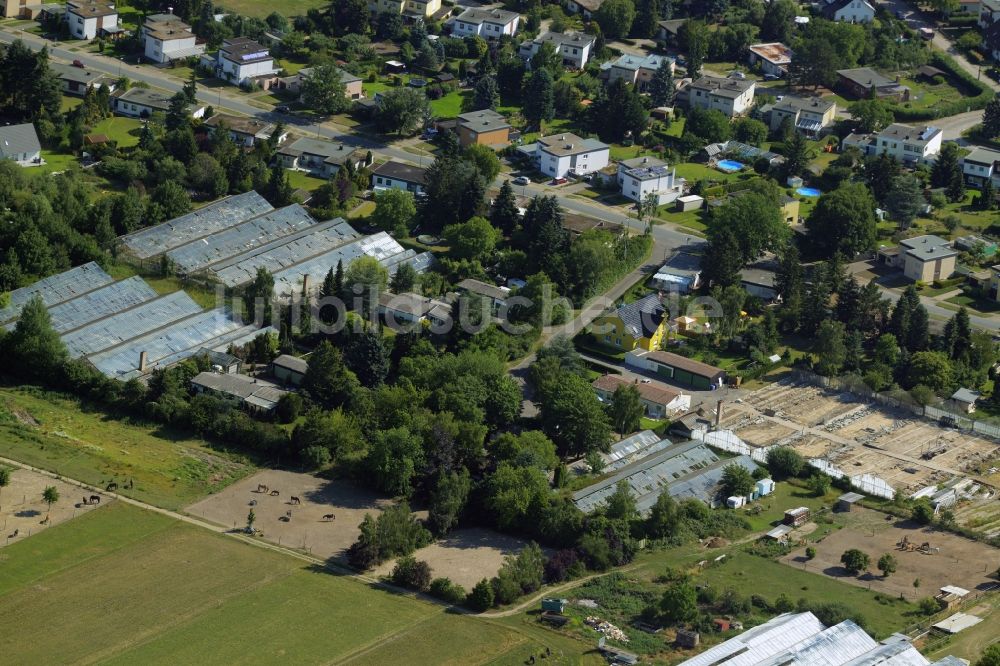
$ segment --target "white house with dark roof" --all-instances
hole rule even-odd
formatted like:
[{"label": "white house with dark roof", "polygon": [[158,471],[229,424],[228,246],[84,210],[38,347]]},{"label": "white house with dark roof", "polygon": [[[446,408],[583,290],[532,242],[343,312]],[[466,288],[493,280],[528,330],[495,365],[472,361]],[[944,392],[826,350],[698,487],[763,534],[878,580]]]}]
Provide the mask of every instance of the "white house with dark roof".
[{"label": "white house with dark roof", "polygon": [[601,64],[602,75],[607,77],[608,84],[620,79],[629,84],[636,85],[640,91],[645,90],[655,73],[666,62],[673,73],[675,60],[670,56],[651,54],[644,56],[625,54],[613,61],[606,62]]},{"label": "white house with dark roof", "polygon": [[105,31],[111,29],[116,29],[118,24],[118,12],[114,4],[107,2],[98,2],[94,0],[69,0],[66,5],[65,17],[70,35],[76,39],[92,40]]},{"label": "white house with dark roof", "polygon": [[587,20],[591,19],[603,3],[603,0],[565,0],[563,5],[567,12],[581,15]]},{"label": "white house with dark roof", "polygon": [[257,78],[273,76],[278,70],[274,65],[274,59],[270,54],[268,48],[251,39],[244,37],[225,39],[213,62],[217,78],[239,85],[242,85]]},{"label": "white house with dark roof", "polygon": [[487,39],[498,39],[504,35],[511,36],[515,35],[518,28],[520,16],[517,12],[508,11],[500,9],[491,9],[469,8],[456,17],[449,20],[453,37],[463,38],[469,36],[480,36]]},{"label": "white house with dark roof", "polygon": [[980,146],[974,146],[971,151],[961,159],[963,174],[967,183],[980,188],[984,185],[987,179],[993,180],[994,186],[1000,185],[1000,151]]},{"label": "white house with dark roof", "polygon": [[928,126],[919,127],[898,123],[894,123],[881,130],[876,136],[875,154],[886,154],[901,162],[910,163],[925,163],[933,160],[940,151],[943,138],[943,131],[939,128]]},{"label": "white house with dark roof", "polygon": [[378,191],[388,189],[399,189],[410,192],[417,196],[423,195],[426,181],[426,169],[424,168],[393,161],[389,161],[372,170],[371,186],[373,190]]},{"label": "white house with dark roof", "polygon": [[570,133],[541,137],[534,143],[518,147],[518,152],[532,160],[539,171],[553,178],[563,178],[569,174],[584,175],[603,169],[609,164],[610,146],[595,139],[585,139]]},{"label": "white house with dark roof", "polygon": [[[255,118],[222,114],[215,114],[204,123],[213,132],[221,126],[227,130],[231,139],[240,146],[251,147],[260,141],[266,141],[270,139],[277,127],[275,124]],[[276,143],[280,144],[284,142],[289,134],[286,128],[277,138]]]},{"label": "white house with dark roof", "polygon": [[340,143],[310,138],[300,138],[291,142],[287,142],[278,149],[276,157],[284,168],[303,170],[323,178],[330,178],[346,164],[351,163],[357,170],[371,165],[367,158],[371,152],[350,147]]},{"label": "white house with dark roof", "polygon": [[841,22],[856,23],[869,23],[873,21],[875,16],[875,6],[867,0],[831,0],[822,7],[823,16],[829,20]]},{"label": "white house with dark roof", "polygon": [[[156,112],[168,112],[172,95],[147,88],[132,88],[126,91],[120,90],[113,92],[111,104],[113,110],[116,114],[139,118],[147,118]],[[188,106],[189,115],[194,118],[203,118],[206,106],[201,102],[197,102]]]},{"label": "white house with dark roof", "polygon": [[485,299],[490,303],[492,312],[494,316],[498,315],[502,309],[506,307],[507,298],[510,296],[511,288],[499,286],[474,279],[469,278],[463,280],[456,285],[459,291],[477,295]]},{"label": "white house with dark roof", "polygon": [[531,41],[526,41],[521,44],[518,52],[521,58],[528,60],[536,54],[543,44],[547,42],[552,44],[563,59],[563,64],[570,67],[581,69],[586,65],[597,39],[593,35],[572,31],[568,31],[564,33],[547,32],[540,35]]},{"label": "white house with dark roof", "polygon": [[730,117],[742,115],[748,111],[752,104],[756,88],[756,82],[752,80],[742,80],[709,76],[703,76],[687,85],[682,90],[687,99],[689,108],[715,109]]},{"label": "white house with dark roof", "polygon": [[43,161],[40,154],[41,148],[39,140],[33,124],[27,123],[16,125],[0,126],[0,159],[12,160],[23,167],[42,165]]},{"label": "white house with dark roof", "polygon": [[781,100],[770,107],[769,116],[769,126],[772,132],[778,130],[787,117],[790,121],[794,129],[808,136],[817,136],[836,121],[836,105],[833,101],[816,97],[799,97],[791,95],[785,95]]},{"label": "white house with dark roof", "polygon": [[1000,20],[1000,0],[980,0],[978,11],[978,25],[981,29],[985,29]]},{"label": "white house with dark roof", "polygon": [[618,162],[617,179],[623,195],[636,202],[644,202],[649,195],[657,196],[657,206],[671,203],[683,194],[685,179],[676,177],[676,172],[665,161],[649,157],[638,157]]},{"label": "white house with dark roof", "polygon": [[104,85],[111,93],[115,90],[117,82],[114,78],[100,72],[92,71],[86,68],[82,68],[67,64],[50,62],[49,67],[58,77],[62,85],[63,92],[67,94],[83,96],[89,88],[95,90]]},{"label": "white house with dark roof", "polygon": [[140,42],[143,46],[145,59],[155,63],[165,63],[184,58],[202,55],[205,49],[204,44],[199,45],[190,25],[186,24],[173,14],[152,14],[145,18],[140,29]]}]

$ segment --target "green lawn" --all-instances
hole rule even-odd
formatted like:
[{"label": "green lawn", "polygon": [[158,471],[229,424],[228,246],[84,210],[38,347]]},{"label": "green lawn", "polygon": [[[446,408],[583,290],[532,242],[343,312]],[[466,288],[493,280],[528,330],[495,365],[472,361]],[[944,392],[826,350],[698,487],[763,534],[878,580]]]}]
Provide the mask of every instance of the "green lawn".
[{"label": "green lawn", "polygon": [[62,113],[66,113],[74,109],[82,103],[82,98],[64,95],[62,98],[60,110]]},{"label": "green lawn", "polygon": [[225,0],[216,6],[216,10],[230,12],[237,14],[263,18],[275,11],[289,19],[295,16],[304,16],[310,8],[325,8],[330,4],[322,0],[282,0],[276,4],[270,2],[266,3],[261,0]]},{"label": "green lawn", "polygon": [[[676,176],[685,178],[691,183],[702,179],[718,181],[730,181],[740,179],[741,173],[725,173],[714,168],[703,164],[685,162],[676,165]],[[743,173],[748,172],[753,170],[745,170]]]},{"label": "green lawn", "polygon": [[113,116],[102,121],[93,127],[90,133],[107,135],[111,140],[116,141],[119,148],[125,148],[137,145],[139,140],[139,132],[143,123],[140,119]]},{"label": "green lawn", "polygon": [[326,181],[322,179],[314,177],[305,172],[292,170],[286,170],[292,187],[296,189],[304,189],[310,191],[314,190],[323,185]]},{"label": "green lawn", "polygon": [[174,509],[184,506],[253,472],[253,467],[242,458],[211,449],[204,442],[163,427],[136,425],[83,408],[77,400],[27,387],[0,387],[0,411],[27,416],[21,420],[0,418],[0,454],[42,468],[102,487],[114,478],[122,486],[124,481],[134,478],[134,488],[123,493],[159,506]]},{"label": "green lawn", "polygon": [[589,646],[544,633],[523,631],[507,624],[446,613],[442,607],[372,588],[355,580],[312,569],[299,560],[120,503],[113,503],[5,548],[0,567],[0,605],[18,611],[0,614],[0,635],[34,636],[41,627],[52,627],[43,640],[8,641],[3,657],[11,663],[215,664],[426,663],[455,664],[484,663],[518,663],[548,647],[576,663]]},{"label": "green lawn", "polygon": [[56,173],[72,169],[78,165],[78,161],[76,156],[72,154],[59,152],[44,149],[40,152],[45,164],[37,167],[31,167],[31,173]]}]

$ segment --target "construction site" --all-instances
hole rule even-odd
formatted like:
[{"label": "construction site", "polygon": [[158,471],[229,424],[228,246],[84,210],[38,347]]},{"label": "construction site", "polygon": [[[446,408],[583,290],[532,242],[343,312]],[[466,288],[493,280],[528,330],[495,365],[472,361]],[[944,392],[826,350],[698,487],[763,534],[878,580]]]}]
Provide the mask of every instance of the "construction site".
[{"label": "construction site", "polygon": [[[869,495],[887,498],[898,492],[908,496],[921,492],[943,506],[957,505],[996,508],[996,489],[975,471],[1000,456],[1000,444],[990,439],[919,417],[908,411],[865,402],[861,397],[786,379],[749,394],[737,401],[724,403],[717,432],[706,435],[706,441],[716,447],[750,455],[759,462],[765,461],[767,448],[786,445],[796,450],[814,466],[835,477],[849,477],[856,488]],[[965,478],[970,479],[947,498],[939,497],[939,489]],[[987,532],[1000,532],[1000,514],[995,524],[981,525]]]}]

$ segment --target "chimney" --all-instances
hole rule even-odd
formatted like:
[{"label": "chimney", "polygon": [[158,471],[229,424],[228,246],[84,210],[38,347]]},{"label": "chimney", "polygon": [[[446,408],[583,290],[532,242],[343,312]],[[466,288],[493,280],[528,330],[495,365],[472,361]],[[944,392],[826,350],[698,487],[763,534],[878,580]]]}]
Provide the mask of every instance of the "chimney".
[{"label": "chimney", "polygon": [[147,368],[147,351],[140,351],[139,358],[139,368],[138,368],[141,373],[145,373]]},{"label": "chimney", "polygon": [[720,425],[723,401],[721,399],[717,401],[717,403],[715,422],[715,429],[718,430]]},{"label": "chimney", "polygon": [[309,274],[303,274],[303,287],[302,292],[304,298],[308,298],[309,292]]},{"label": "chimney", "polygon": [[648,157],[643,157],[642,162],[644,164],[648,163]]}]

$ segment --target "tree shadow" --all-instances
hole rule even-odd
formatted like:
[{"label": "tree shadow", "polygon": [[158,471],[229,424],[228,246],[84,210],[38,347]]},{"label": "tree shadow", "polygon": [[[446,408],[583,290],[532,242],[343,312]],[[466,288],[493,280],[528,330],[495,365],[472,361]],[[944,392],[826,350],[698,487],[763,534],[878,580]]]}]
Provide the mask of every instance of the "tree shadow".
[{"label": "tree shadow", "polygon": [[28,509],[19,511],[14,514],[15,517],[23,518],[27,518],[34,517],[41,515],[40,511],[32,509]]}]

